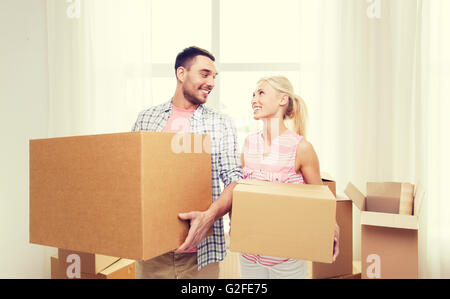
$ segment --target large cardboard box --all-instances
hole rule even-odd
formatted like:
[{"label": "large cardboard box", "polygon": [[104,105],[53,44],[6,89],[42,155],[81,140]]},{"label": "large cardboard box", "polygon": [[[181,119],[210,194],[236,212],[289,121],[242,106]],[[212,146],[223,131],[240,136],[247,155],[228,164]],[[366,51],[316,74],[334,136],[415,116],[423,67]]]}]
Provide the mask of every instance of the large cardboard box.
[{"label": "large cardboard box", "polygon": [[78,278],[75,274],[72,278],[72,273],[70,273],[70,277],[68,276],[67,271],[68,266],[63,263],[59,260],[57,255],[51,256],[51,278],[54,279],[119,279],[135,279],[136,265],[136,261],[132,260],[124,259],[120,259],[115,262],[108,267],[104,269],[100,272],[96,274],[89,273],[85,273],[81,272]]},{"label": "large cardboard box", "polygon": [[80,261],[81,272],[91,274],[96,274],[100,272],[108,267],[120,259],[119,257],[115,257],[97,254],[88,253],[76,251],[67,250],[63,249],[58,249],[58,258],[60,262],[66,265],[68,256],[70,260],[70,257],[75,254]]},{"label": "large cardboard box", "polygon": [[[392,202],[386,204],[386,207],[380,207],[387,212],[379,212],[367,211],[367,197],[361,192],[350,182],[346,188],[345,192],[347,195],[361,211],[361,250],[362,278],[386,278],[390,279],[407,278],[418,278],[418,228],[419,230],[418,218],[420,211],[420,207],[424,194],[420,186],[416,186],[416,190],[414,198],[414,208],[413,215],[392,214]],[[386,186],[387,189],[391,188]]]},{"label": "large cardboard box", "polygon": [[178,218],[178,213],[192,211],[205,211],[210,205],[212,200],[211,177],[211,154],[207,135],[184,134],[185,142],[181,143],[178,133],[131,132],[123,133],[34,140],[30,140],[30,243],[72,250],[138,260],[146,260],[178,248],[184,241],[188,231],[188,223]]},{"label": "large cardboard box", "polygon": [[333,242],[336,214],[336,200],[327,186],[299,184],[287,184],[245,180],[241,180],[234,190],[233,195],[233,209],[230,234],[230,251],[280,257],[331,263],[333,254]]}]

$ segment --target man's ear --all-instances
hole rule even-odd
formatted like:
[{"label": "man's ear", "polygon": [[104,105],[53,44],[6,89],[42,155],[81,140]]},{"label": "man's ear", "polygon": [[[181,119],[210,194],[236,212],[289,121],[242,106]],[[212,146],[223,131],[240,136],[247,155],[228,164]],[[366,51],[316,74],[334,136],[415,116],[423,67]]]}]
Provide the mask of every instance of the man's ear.
[{"label": "man's ear", "polygon": [[178,67],[176,74],[177,74],[177,80],[183,83],[185,79],[186,71],[186,70],[183,66],[179,66],[181,67]]}]

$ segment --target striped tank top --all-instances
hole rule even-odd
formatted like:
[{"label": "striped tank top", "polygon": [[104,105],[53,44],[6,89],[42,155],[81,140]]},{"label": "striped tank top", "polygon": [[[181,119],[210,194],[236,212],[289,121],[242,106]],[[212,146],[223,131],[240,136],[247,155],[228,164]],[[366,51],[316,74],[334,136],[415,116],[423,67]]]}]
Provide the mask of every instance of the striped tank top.
[{"label": "striped tank top", "polygon": [[[247,138],[244,148],[244,167],[242,171],[244,179],[285,183],[300,184],[304,184],[303,175],[295,173],[295,164],[297,148],[299,143],[303,137],[289,130],[287,130],[273,140],[267,155],[264,152],[264,142],[262,132],[250,134]],[[249,261],[260,264],[264,266],[274,266],[290,260],[287,258],[264,256],[253,254],[245,254],[241,256]]]}]

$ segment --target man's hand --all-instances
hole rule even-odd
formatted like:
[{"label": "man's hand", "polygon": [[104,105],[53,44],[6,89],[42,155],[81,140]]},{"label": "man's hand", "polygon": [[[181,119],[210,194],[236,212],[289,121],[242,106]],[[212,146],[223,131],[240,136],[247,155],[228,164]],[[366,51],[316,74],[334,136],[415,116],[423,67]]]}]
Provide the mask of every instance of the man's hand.
[{"label": "man's hand", "polygon": [[231,211],[232,201],[232,194],[233,190],[237,184],[235,181],[226,186],[217,200],[213,202],[206,212],[197,212],[181,213],[177,216],[182,220],[190,220],[190,228],[185,241],[175,252],[180,253],[193,248],[197,247],[200,242],[205,238],[209,230],[215,221],[219,220],[222,216]]},{"label": "man's hand", "polygon": [[190,220],[190,228],[187,236],[184,243],[174,252],[180,253],[197,247],[200,242],[204,239],[214,222],[214,218],[206,211],[204,212],[197,212],[181,213],[177,216],[182,220]]},{"label": "man's hand", "polygon": [[333,263],[335,262],[339,254],[339,234],[340,230],[338,225],[336,223],[334,234],[334,239],[333,256]]}]

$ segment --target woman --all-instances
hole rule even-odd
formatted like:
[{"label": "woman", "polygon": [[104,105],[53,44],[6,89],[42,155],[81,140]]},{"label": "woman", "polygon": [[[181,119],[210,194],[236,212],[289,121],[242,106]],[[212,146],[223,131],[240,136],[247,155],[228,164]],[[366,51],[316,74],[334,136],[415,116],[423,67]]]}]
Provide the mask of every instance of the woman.
[{"label": "woman", "polygon": [[[305,125],[307,114],[306,106],[303,100],[294,94],[292,85],[286,77],[277,76],[264,78],[259,80],[251,102],[253,110],[254,119],[263,121],[263,128],[261,132],[250,134],[245,140],[243,152],[241,156],[244,179],[300,184],[313,184],[322,185],[318,158],[312,145],[305,138]],[[272,278],[308,278],[307,262],[303,261],[285,258],[264,256],[249,254],[240,254],[241,278],[261,279]],[[338,241],[339,229],[336,224],[335,237],[335,244],[333,260],[337,257],[339,250]],[[288,129],[285,122],[289,120],[293,123],[294,131]]]}]

